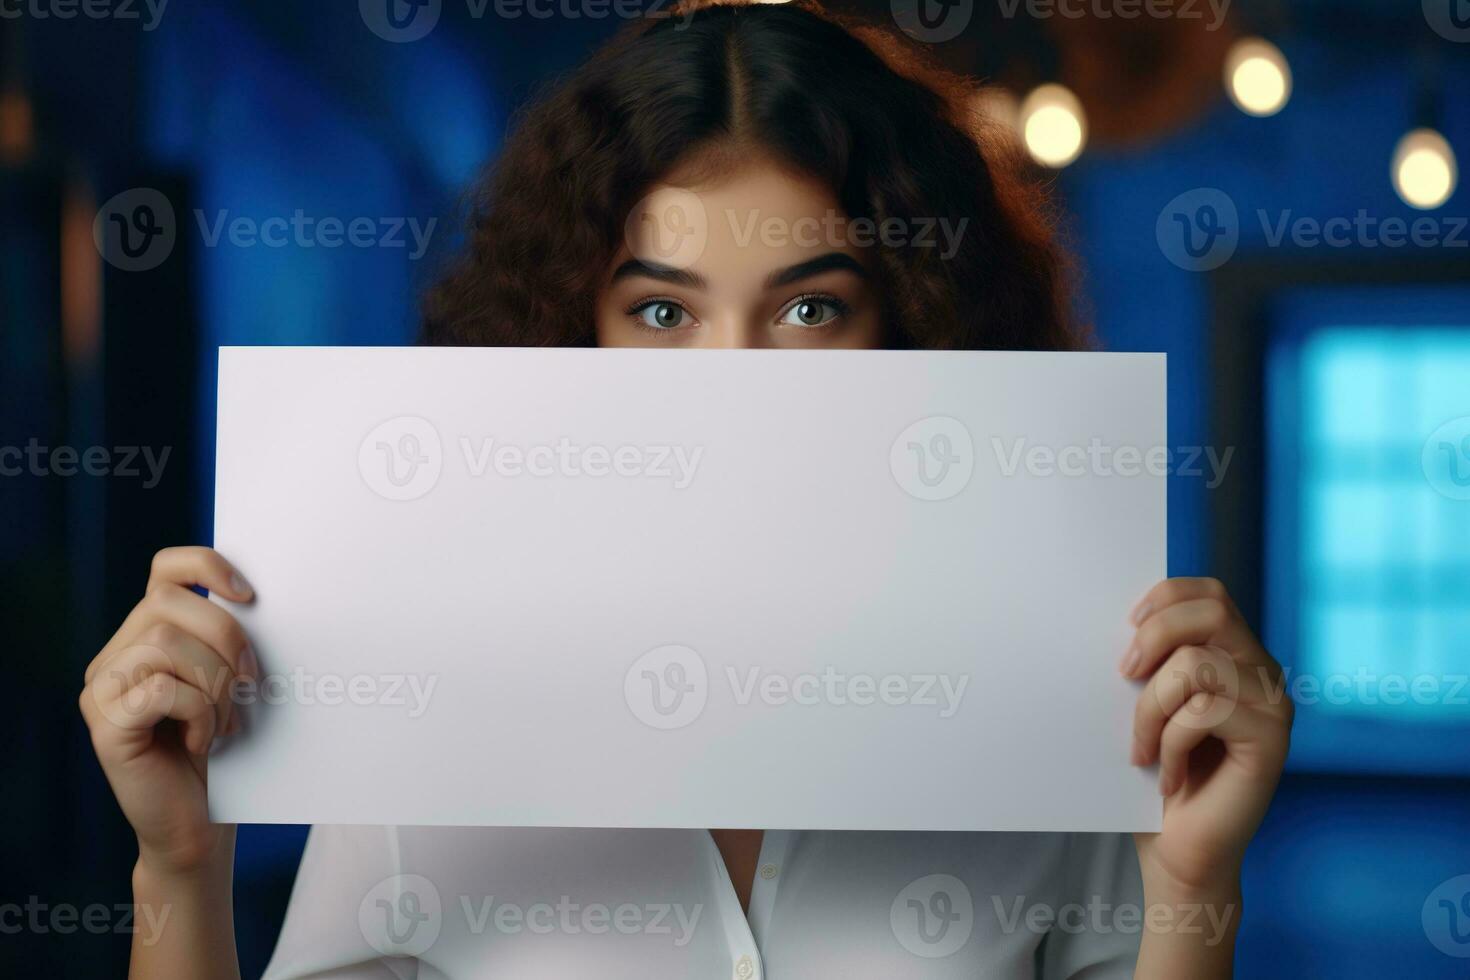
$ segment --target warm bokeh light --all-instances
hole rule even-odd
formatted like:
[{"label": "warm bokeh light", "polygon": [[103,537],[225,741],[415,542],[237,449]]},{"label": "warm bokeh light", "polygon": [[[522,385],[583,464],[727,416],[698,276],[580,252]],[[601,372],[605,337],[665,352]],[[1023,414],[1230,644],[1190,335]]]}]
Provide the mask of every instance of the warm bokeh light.
[{"label": "warm bokeh light", "polygon": [[1440,207],[1453,193],[1457,183],[1457,167],[1454,152],[1443,136],[1433,129],[1422,128],[1411,131],[1400,140],[1394,152],[1391,170],[1394,187],[1400,198],[1413,207],[1426,210]]},{"label": "warm bokeh light", "polygon": [[1086,125],[1084,112],[1078,98],[1065,86],[1053,83],[1039,86],[1026,97],[1019,110],[1020,126],[1028,152],[1035,160],[1050,167],[1059,168],[1070,164],[1081,153],[1086,141]]},{"label": "warm bokeh light", "polygon": [[1251,115],[1264,117],[1276,114],[1285,106],[1291,95],[1292,79],[1290,68],[1281,50],[1264,39],[1253,37],[1237,41],[1231,48],[1226,58],[1225,73],[1226,88],[1233,102],[1243,111]]},{"label": "warm bokeh light", "polygon": [[34,131],[32,110],[30,100],[19,90],[10,89],[0,92],[0,161],[10,164],[20,164],[29,159],[34,149]]}]

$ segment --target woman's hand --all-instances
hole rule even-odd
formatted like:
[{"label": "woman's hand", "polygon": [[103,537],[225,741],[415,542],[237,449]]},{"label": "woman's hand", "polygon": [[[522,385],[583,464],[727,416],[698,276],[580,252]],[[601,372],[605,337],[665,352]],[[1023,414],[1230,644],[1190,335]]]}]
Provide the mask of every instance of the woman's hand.
[{"label": "woman's hand", "polygon": [[1158,892],[1169,902],[1196,896],[1208,900],[1238,894],[1238,878],[1245,849],[1261,823],[1278,782],[1287,755],[1294,708],[1282,685],[1281,667],[1262,646],[1218,580],[1204,578],[1172,578],[1157,584],[1134,610],[1135,637],[1119,668],[1127,678],[1148,679],[1135,710],[1132,762],[1137,765],[1160,764],[1159,790],[1164,797],[1163,833],[1135,835],[1146,892]]},{"label": "woman's hand", "polygon": [[206,792],[207,751],[216,735],[230,734],[238,727],[229,693],[237,678],[256,677],[258,668],[241,626],[227,611],[189,588],[198,585],[238,603],[252,599],[252,589],[232,566],[211,548],[167,548],[155,556],[145,595],[87,669],[79,704],[102,768],[139,841],[140,864],[161,875],[189,875],[219,856],[228,828],[209,823]]}]

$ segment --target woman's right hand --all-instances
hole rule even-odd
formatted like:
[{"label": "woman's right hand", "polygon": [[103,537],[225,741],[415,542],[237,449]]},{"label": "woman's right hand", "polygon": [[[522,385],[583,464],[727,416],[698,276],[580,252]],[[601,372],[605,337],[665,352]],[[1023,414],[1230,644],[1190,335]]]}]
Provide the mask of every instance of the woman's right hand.
[{"label": "woman's right hand", "polygon": [[166,548],[155,555],[145,595],[87,669],[80,704],[98,759],[124,813],[137,835],[141,862],[164,874],[186,874],[199,870],[218,854],[226,827],[209,823],[206,789],[208,751],[215,737],[239,730],[231,690],[238,678],[258,679],[259,667],[241,626],[229,612],[192,590],[197,585],[234,602],[248,602],[254,594],[242,576],[214,550],[202,547]]}]

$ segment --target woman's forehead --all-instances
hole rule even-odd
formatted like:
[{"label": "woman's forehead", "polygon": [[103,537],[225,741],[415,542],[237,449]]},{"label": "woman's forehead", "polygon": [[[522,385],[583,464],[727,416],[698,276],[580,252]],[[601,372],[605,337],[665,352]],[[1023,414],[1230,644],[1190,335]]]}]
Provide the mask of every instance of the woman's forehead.
[{"label": "woman's forehead", "polygon": [[618,267],[630,258],[659,266],[696,272],[707,281],[732,278],[762,280],[780,270],[830,252],[846,253],[862,261],[865,248],[850,232],[848,219],[831,189],[818,180],[759,160],[695,183],[680,183],[677,172],[656,186],[635,205],[627,219],[623,246],[613,264]]}]

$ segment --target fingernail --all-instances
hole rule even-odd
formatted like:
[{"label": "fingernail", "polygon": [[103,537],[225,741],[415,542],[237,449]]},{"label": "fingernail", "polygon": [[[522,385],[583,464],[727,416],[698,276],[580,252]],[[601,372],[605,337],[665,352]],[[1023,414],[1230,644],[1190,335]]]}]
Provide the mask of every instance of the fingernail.
[{"label": "fingernail", "polygon": [[1134,610],[1130,618],[1133,625],[1138,626],[1148,617],[1152,610],[1152,603],[1146,601],[1139,604]]},{"label": "fingernail", "polygon": [[255,679],[259,679],[259,666],[258,659],[251,644],[247,643],[241,653],[239,666],[241,675]]},{"label": "fingernail", "polygon": [[1165,774],[1161,774],[1158,787],[1161,796],[1166,797],[1170,796],[1172,791],[1170,785],[1170,777]]},{"label": "fingernail", "polygon": [[1141,658],[1141,652],[1136,645],[1131,647],[1124,656],[1119,666],[1120,673],[1126,677],[1131,676],[1133,672],[1136,668]]},{"label": "fingernail", "polygon": [[230,585],[233,592],[238,595],[244,600],[253,596],[253,590],[249,583],[237,571],[231,573]]}]

